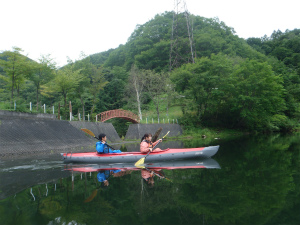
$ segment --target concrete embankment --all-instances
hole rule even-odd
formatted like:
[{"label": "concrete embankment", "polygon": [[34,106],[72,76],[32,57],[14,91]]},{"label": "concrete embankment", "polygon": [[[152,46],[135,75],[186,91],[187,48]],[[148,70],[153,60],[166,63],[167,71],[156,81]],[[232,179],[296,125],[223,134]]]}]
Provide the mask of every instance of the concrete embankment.
[{"label": "concrete embankment", "polygon": [[21,115],[10,112],[0,113],[0,156],[45,153],[49,153],[56,150],[63,149],[94,145],[95,143],[94,139],[89,138],[81,131],[75,128],[67,121],[60,121],[50,116],[43,115],[43,118],[39,115],[21,114]]},{"label": "concrete embankment", "polygon": [[139,139],[143,137],[145,133],[151,133],[152,135],[160,128],[162,128],[162,133],[161,131],[159,138],[163,137],[169,130],[170,132],[168,136],[171,137],[178,136],[182,134],[182,130],[180,126],[181,125],[175,124],[131,124],[126,134],[125,139]]},{"label": "concrete embankment", "polygon": [[106,123],[96,122],[98,123],[92,122],[75,121],[71,121],[73,122],[70,122],[72,126],[76,127],[78,129],[85,128],[90,130],[97,136],[101,133],[102,133],[106,134],[108,141],[113,142],[120,142],[122,141],[116,131],[114,127],[111,123]]},{"label": "concrete embankment", "polygon": [[[0,111],[0,156],[13,156],[11,155],[25,156],[31,154],[48,154],[52,152],[58,152],[61,150],[68,151],[75,149],[74,151],[87,151],[95,148],[95,139],[81,131],[80,128],[86,128],[92,131],[97,136],[101,133],[105,133],[107,136],[110,142],[118,143],[122,142],[115,129],[111,123],[100,123],[76,121],[71,121],[73,122],[57,120],[55,115],[47,114],[36,114],[5,111]],[[154,134],[161,126],[163,129],[160,136],[161,138],[169,129],[170,131],[169,137],[181,135],[182,131],[180,126],[176,124],[131,124],[124,140],[140,139],[145,133],[150,133]]]}]

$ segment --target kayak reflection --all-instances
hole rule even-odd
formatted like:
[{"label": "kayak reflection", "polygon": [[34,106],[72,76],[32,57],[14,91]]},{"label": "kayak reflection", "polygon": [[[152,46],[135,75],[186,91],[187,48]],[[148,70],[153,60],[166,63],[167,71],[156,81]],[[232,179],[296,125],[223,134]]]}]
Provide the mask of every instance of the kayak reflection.
[{"label": "kayak reflection", "polygon": [[65,166],[65,170],[81,173],[92,172],[98,172],[97,177],[98,181],[101,183],[101,187],[107,187],[109,184],[109,179],[112,177],[120,177],[129,174],[133,171],[141,170],[141,176],[146,183],[150,186],[154,186],[154,177],[157,177],[161,179],[165,179],[171,182],[171,179],[165,176],[163,170],[186,169],[219,169],[221,168],[217,161],[208,157],[207,159],[202,159],[170,161],[151,163],[144,164],[136,168],[132,163],[125,163],[103,164],[89,164],[85,165],[81,164],[69,164]]},{"label": "kayak reflection", "polygon": [[[147,163],[142,165],[140,165],[149,169],[164,169],[168,170],[177,169],[189,169],[196,168],[219,169],[221,168],[217,161],[213,159],[209,158],[205,159],[199,159],[185,160],[167,161],[151,163]],[[132,163],[114,163],[112,164],[69,164],[65,165],[65,170],[68,170],[76,172],[96,172],[102,170],[119,170],[123,171],[128,170],[139,170],[142,168],[134,166]]]}]

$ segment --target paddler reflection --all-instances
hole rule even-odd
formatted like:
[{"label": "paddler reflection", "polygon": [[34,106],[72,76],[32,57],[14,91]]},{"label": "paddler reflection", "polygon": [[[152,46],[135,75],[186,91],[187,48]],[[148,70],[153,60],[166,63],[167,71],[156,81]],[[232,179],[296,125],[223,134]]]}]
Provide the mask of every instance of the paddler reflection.
[{"label": "paddler reflection", "polygon": [[155,186],[154,185],[154,177],[156,176],[162,179],[166,179],[170,181],[169,179],[165,177],[164,172],[160,169],[153,169],[151,170],[145,167],[142,169],[141,170],[141,175],[144,181],[151,187]]},{"label": "paddler reflection", "polygon": [[97,178],[97,180],[101,183],[101,187],[105,187],[109,186],[109,180],[111,176],[116,177],[121,177],[131,173],[133,171],[131,170],[118,169],[114,170],[102,170],[98,171]]},{"label": "paddler reflection", "polygon": [[116,174],[121,172],[120,168],[119,170],[103,170],[98,172],[97,177],[98,181],[102,183],[101,186],[107,187],[108,185],[109,187],[109,183],[108,179],[109,179],[111,175]]}]

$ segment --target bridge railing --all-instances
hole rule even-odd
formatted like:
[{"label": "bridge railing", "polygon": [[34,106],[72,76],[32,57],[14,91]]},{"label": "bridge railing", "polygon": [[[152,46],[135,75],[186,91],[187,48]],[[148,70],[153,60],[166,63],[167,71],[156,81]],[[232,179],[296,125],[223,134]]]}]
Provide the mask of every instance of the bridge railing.
[{"label": "bridge railing", "polygon": [[135,114],[129,111],[120,109],[116,109],[118,110],[112,110],[103,112],[97,115],[97,118],[100,119],[101,122],[103,122],[109,119],[119,117],[119,118],[123,118],[128,119],[134,121],[138,123],[139,121],[139,117]]}]

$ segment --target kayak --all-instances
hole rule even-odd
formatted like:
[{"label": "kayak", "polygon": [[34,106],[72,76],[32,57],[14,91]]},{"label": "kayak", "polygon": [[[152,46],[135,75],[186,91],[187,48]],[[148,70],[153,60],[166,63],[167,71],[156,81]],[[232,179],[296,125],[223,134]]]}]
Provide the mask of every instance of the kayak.
[{"label": "kayak", "polygon": [[[221,168],[217,161],[213,159],[209,158],[200,158],[196,159],[191,159],[181,160],[167,161],[151,163],[147,163],[142,166],[148,169],[160,170],[161,169],[167,170],[182,169],[219,169]],[[66,165],[65,169],[70,171],[83,173],[90,172],[96,172],[106,170],[119,170],[123,171],[134,170],[138,170],[142,169],[137,167],[130,163],[113,163],[111,164],[90,164],[84,165],[80,164],[70,164]]]},{"label": "kayak", "polygon": [[[65,163],[133,163],[146,156],[146,153],[136,152],[109,153],[105,154],[99,154],[95,151],[96,152],[76,153],[61,153],[62,159]],[[193,148],[177,149],[167,149],[154,152],[150,153],[146,159],[147,162],[151,162],[173,160],[184,159],[200,157],[203,158],[207,158],[211,157],[217,153],[219,146],[210,146],[208,147]]]}]

